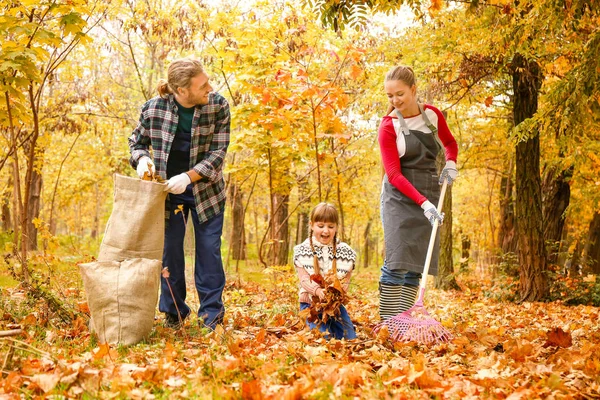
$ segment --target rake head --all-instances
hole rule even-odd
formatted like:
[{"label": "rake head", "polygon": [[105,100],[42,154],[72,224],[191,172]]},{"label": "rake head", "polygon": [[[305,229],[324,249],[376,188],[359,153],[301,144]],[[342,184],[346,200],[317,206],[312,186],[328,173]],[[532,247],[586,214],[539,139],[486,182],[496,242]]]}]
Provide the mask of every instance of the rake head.
[{"label": "rake head", "polygon": [[418,303],[406,311],[384,321],[375,326],[374,331],[376,334],[383,326],[387,326],[390,335],[390,339],[395,342],[414,342],[426,344],[431,344],[450,341],[453,336],[450,331],[445,328],[437,321],[431,317],[423,305]]}]

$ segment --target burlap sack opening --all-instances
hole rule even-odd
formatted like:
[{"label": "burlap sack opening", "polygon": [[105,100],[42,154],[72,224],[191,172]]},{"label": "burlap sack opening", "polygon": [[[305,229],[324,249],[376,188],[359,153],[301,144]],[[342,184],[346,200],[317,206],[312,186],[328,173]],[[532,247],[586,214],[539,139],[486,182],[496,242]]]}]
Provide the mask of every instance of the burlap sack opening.
[{"label": "burlap sack opening", "polygon": [[112,213],[108,221],[98,257],[98,261],[120,261],[135,258],[143,258],[161,260],[164,246],[164,236],[165,200],[168,193],[164,191],[165,184],[158,183],[120,175],[115,175],[114,182],[114,201]]},{"label": "burlap sack opening", "polygon": [[120,262],[116,261],[94,262],[79,265],[82,276],[91,315],[90,328],[98,337],[100,343],[129,345],[137,343],[150,334],[152,330],[160,283],[161,261],[140,258],[136,258]]}]

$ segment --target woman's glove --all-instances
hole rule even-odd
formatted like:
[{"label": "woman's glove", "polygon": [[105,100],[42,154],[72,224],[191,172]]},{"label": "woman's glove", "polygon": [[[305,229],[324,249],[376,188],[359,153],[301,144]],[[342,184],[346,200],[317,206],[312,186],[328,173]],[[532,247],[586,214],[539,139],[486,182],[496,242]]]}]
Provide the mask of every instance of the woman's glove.
[{"label": "woman's glove", "polygon": [[444,217],[444,213],[439,214],[436,208],[432,203],[427,200],[420,207],[424,210],[424,214],[431,224],[433,226],[436,219],[438,220],[438,225],[442,225]]},{"label": "woman's glove", "polygon": [[458,175],[458,172],[456,167],[456,163],[453,161],[447,161],[440,175],[439,182],[440,186],[442,183],[443,185],[444,179],[447,179],[448,185],[451,185]]},{"label": "woman's glove", "polygon": [[146,156],[142,156],[138,161],[137,167],[136,170],[139,177],[143,179],[146,172],[150,176],[154,175],[155,171],[155,166],[151,159],[150,158]]},{"label": "woman's glove", "polygon": [[187,186],[191,183],[191,179],[189,175],[185,172],[174,176],[167,181],[167,185],[164,190],[174,194],[180,194],[185,192]]}]

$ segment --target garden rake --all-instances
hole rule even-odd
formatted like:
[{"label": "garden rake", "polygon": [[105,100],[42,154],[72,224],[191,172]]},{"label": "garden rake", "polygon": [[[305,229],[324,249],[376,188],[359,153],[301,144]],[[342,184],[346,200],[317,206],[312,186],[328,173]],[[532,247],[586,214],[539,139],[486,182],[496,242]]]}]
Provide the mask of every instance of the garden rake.
[{"label": "garden rake", "polygon": [[[435,218],[431,234],[422,277],[419,289],[419,295],[413,307],[376,325],[373,332],[377,333],[384,325],[388,328],[391,340],[397,342],[415,342],[428,344],[448,341],[452,338],[452,334],[428,313],[423,304],[423,300],[426,288],[427,278],[439,223]],[[441,190],[437,211],[441,214],[445,194],[447,186],[447,180],[445,178]]]}]

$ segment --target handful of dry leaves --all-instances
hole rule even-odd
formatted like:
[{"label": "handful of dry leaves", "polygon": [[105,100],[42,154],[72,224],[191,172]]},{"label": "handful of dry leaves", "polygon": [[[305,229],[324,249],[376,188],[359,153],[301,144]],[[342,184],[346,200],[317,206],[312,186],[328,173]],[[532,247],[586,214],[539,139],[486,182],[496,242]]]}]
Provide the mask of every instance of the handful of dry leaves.
[{"label": "handful of dry leaves", "polygon": [[333,272],[325,276],[318,274],[314,274],[310,276],[311,280],[319,284],[324,292],[324,296],[322,300],[316,295],[312,296],[312,303],[310,307],[300,312],[300,317],[307,318],[308,321],[315,323],[319,321],[326,323],[329,318],[340,318],[340,306],[347,304],[349,299],[340,282],[334,270]]},{"label": "handful of dry leaves", "polygon": [[160,177],[160,175],[155,172],[151,172],[152,170],[153,165],[149,162],[148,163],[148,171],[144,172],[144,177],[143,175],[142,180],[147,181],[151,181],[159,183],[163,183],[164,181],[165,180]]}]

